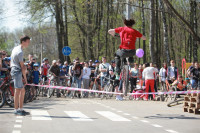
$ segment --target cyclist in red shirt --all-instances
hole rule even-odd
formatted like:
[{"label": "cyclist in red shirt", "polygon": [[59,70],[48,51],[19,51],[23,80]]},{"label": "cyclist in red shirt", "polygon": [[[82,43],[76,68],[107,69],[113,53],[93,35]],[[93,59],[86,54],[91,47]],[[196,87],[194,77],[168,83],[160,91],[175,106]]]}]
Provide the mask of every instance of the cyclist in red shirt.
[{"label": "cyclist in red shirt", "polygon": [[133,57],[135,54],[135,43],[137,38],[143,38],[141,39],[146,40],[146,37],[144,36],[138,31],[132,28],[132,27],[135,23],[135,21],[133,19],[127,20],[125,18],[124,22],[125,26],[124,27],[120,27],[113,29],[111,29],[107,32],[113,36],[115,36],[115,33],[119,33],[121,40],[121,44],[115,55],[116,69],[116,71],[119,75],[120,71],[120,65],[121,65],[120,61],[120,57],[127,58],[125,57],[129,57],[129,62],[132,63],[133,63]]}]

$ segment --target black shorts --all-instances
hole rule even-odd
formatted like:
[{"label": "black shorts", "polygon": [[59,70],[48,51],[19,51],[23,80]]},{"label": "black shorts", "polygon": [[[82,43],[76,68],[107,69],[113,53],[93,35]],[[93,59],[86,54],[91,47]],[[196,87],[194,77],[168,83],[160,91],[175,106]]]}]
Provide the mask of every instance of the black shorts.
[{"label": "black shorts", "polygon": [[114,80],[114,83],[113,88],[117,87],[118,85],[119,87],[120,80]]},{"label": "black shorts", "polygon": [[90,83],[91,81],[94,82],[95,81],[95,77],[90,77]]},{"label": "black shorts", "polygon": [[46,82],[48,78],[47,77],[47,76],[42,75],[42,81],[44,78],[45,83]]}]

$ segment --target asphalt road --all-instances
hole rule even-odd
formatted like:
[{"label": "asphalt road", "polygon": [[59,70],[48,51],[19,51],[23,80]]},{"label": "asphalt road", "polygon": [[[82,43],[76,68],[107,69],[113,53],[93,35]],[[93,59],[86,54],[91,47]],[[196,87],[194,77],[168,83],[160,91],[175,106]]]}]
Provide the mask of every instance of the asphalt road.
[{"label": "asphalt road", "polygon": [[117,101],[114,99],[103,100],[97,99],[80,99],[50,98],[52,99],[45,98],[41,98],[25,105],[25,110],[32,114],[28,116],[19,117],[14,115],[12,109],[6,106],[0,109],[0,133],[134,133],[192,133],[200,133],[200,116],[183,112],[182,104],[177,106],[169,107],[166,106],[167,102],[147,101]]}]

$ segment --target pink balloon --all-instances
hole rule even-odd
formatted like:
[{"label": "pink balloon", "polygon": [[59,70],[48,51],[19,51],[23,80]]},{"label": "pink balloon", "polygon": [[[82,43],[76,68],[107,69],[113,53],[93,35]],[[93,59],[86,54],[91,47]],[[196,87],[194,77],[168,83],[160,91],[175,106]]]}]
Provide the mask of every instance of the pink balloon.
[{"label": "pink balloon", "polygon": [[142,58],[144,54],[143,48],[142,50],[141,48],[136,50],[136,55],[138,58]]}]

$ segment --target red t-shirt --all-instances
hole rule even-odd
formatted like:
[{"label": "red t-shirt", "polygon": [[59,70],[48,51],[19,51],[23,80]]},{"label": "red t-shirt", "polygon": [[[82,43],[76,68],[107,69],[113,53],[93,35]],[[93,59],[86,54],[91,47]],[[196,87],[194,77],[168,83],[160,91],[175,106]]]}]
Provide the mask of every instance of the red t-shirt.
[{"label": "red t-shirt", "polygon": [[50,67],[50,65],[48,64],[43,64],[42,63],[41,68],[43,68],[42,74],[43,76],[47,76],[48,72],[48,70]]},{"label": "red t-shirt", "polygon": [[135,49],[135,43],[137,38],[141,38],[143,35],[138,31],[130,27],[119,27],[115,29],[115,32],[120,34],[121,42],[120,49]]}]

